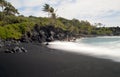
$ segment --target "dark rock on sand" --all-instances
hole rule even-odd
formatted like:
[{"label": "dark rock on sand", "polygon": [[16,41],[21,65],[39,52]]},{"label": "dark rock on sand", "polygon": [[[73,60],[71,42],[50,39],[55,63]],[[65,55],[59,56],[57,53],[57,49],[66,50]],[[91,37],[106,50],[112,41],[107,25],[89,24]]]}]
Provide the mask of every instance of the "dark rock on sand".
[{"label": "dark rock on sand", "polygon": [[5,45],[3,43],[0,43],[0,48],[1,48]]},{"label": "dark rock on sand", "polygon": [[2,47],[1,43],[0,45],[0,49]]},{"label": "dark rock on sand", "polygon": [[27,52],[27,50],[23,47],[20,46],[20,41],[12,40],[7,40],[5,41],[4,42],[4,46],[2,46],[3,51],[6,53],[18,53]]},{"label": "dark rock on sand", "polygon": [[49,45],[48,41],[47,43],[46,41],[45,45]]},{"label": "dark rock on sand", "polygon": [[0,47],[1,49],[4,45],[3,41],[0,39]]},{"label": "dark rock on sand", "polygon": [[3,52],[8,53],[14,53],[14,52],[8,49],[7,49]]},{"label": "dark rock on sand", "polygon": [[23,47],[21,47],[22,52],[27,52],[27,50]]},{"label": "dark rock on sand", "polygon": [[27,52],[27,50],[23,47],[19,47],[17,46],[13,48],[9,48],[4,51],[6,53],[18,53]]},{"label": "dark rock on sand", "polygon": [[16,53],[21,53],[22,51],[20,47],[17,46],[11,50],[15,53],[18,52]]}]

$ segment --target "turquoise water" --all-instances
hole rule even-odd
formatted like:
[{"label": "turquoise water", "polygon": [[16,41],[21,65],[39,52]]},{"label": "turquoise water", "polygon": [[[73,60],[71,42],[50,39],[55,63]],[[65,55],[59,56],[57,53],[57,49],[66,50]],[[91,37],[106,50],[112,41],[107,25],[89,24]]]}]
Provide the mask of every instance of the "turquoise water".
[{"label": "turquoise water", "polygon": [[109,44],[114,45],[116,44],[114,43],[119,44],[120,44],[120,36],[106,36],[102,37],[98,37],[86,38],[82,39],[82,41],[76,41],[79,43],[83,43],[91,45],[106,45],[104,44],[109,45],[111,45]]},{"label": "turquoise water", "polygon": [[[80,44],[82,44],[80,43],[84,44],[97,47],[98,45],[98,47],[109,48],[110,49],[111,48],[119,50],[120,50],[120,36],[106,36],[102,37],[97,37],[87,38],[79,39],[75,42]],[[111,50],[112,50],[113,49],[111,49]]]}]

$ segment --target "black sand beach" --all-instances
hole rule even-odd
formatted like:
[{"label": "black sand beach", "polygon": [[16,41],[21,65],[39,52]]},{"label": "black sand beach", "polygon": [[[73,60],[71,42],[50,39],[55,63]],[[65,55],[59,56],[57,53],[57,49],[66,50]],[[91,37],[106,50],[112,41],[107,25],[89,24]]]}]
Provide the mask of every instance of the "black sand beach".
[{"label": "black sand beach", "polygon": [[40,45],[32,44],[23,44],[23,46],[29,51],[26,53],[13,53],[15,54],[7,53],[0,53],[0,77],[120,77],[120,63],[114,62],[110,60],[100,59],[83,55],[79,55],[67,52],[56,50],[50,49]]}]

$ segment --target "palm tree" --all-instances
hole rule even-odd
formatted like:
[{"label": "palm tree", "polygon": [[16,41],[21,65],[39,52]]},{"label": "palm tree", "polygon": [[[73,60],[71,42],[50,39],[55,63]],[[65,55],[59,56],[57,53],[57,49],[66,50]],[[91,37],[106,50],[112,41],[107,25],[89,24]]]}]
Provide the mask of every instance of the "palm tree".
[{"label": "palm tree", "polygon": [[48,18],[50,13],[52,18],[53,17],[55,16],[54,8],[52,6],[51,8],[49,4],[45,4],[43,7],[43,11],[48,12]]},{"label": "palm tree", "polygon": [[4,0],[0,0],[0,7],[2,8],[2,12],[3,12],[5,7],[6,7],[7,3],[8,2]]},{"label": "palm tree", "polygon": [[4,0],[0,0],[0,6],[2,9],[3,12],[4,3]]},{"label": "palm tree", "polygon": [[45,4],[43,7],[43,11],[48,12],[48,16],[49,18],[50,9],[50,5],[49,4]]},{"label": "palm tree", "polygon": [[52,7],[49,8],[50,13],[54,13],[54,8]]},{"label": "palm tree", "polygon": [[8,2],[5,0],[0,0],[0,5],[1,9],[2,9],[0,13],[1,13],[0,16],[0,20],[4,20],[5,15],[12,15],[19,14],[18,10],[9,2]]},{"label": "palm tree", "polygon": [[3,20],[4,19],[4,15],[3,11],[5,6],[6,6],[6,1],[4,0],[0,0],[0,6],[2,10],[1,11],[1,15],[0,20]]},{"label": "palm tree", "polygon": [[56,17],[56,13],[55,15],[54,8],[52,7],[50,7],[51,18],[55,19]]},{"label": "palm tree", "polygon": [[46,4],[42,7],[44,7],[43,10],[43,11],[48,12],[48,18],[50,13],[52,19],[50,20],[52,20],[51,23],[54,24],[55,23],[56,15],[56,14],[53,7],[52,7],[48,4]]},{"label": "palm tree", "polygon": [[18,10],[13,6],[12,5],[11,3],[7,2],[7,4],[4,10],[4,13],[7,15],[12,15],[19,14]]}]

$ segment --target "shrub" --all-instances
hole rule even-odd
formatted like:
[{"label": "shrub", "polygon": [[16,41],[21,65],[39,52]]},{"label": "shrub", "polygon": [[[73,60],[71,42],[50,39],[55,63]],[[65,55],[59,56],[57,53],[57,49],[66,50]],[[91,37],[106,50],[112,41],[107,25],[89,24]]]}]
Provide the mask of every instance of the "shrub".
[{"label": "shrub", "polygon": [[0,26],[0,37],[4,39],[12,38],[17,39],[21,38],[22,34],[23,34],[28,31],[29,31],[33,28],[34,24],[35,23],[30,22],[32,23],[27,22],[23,22],[21,23],[13,24],[9,24],[4,26]]},{"label": "shrub", "polygon": [[19,17],[11,15],[10,16],[6,15],[8,16],[5,16],[4,21],[5,22],[8,24],[13,24],[17,23],[26,22],[28,21],[28,19],[24,17]]}]

